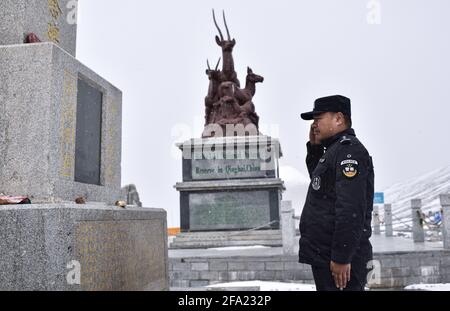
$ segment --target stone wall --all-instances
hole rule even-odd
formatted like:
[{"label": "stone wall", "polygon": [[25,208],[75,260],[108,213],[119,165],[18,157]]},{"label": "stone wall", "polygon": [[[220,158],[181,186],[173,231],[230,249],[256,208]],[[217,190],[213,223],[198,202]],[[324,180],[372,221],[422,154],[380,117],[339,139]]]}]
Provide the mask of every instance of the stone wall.
[{"label": "stone wall", "polygon": [[[314,283],[310,266],[298,262],[298,256],[281,256],[261,257],[214,257],[192,258],[169,258],[169,264],[170,286],[178,288],[206,286],[212,284],[231,282],[259,280],[264,281],[274,281],[308,283]],[[450,282],[450,251],[427,251],[425,252],[402,252],[378,253],[374,255],[374,274],[372,274],[375,278],[369,286],[371,288],[402,288],[410,284],[425,283],[441,283]]]}]

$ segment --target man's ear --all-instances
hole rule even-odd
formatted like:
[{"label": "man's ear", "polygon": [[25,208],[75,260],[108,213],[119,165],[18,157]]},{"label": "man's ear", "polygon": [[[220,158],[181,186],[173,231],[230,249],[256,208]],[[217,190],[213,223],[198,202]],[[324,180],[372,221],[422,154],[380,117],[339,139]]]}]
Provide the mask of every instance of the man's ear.
[{"label": "man's ear", "polygon": [[338,112],[335,114],[336,120],[338,125],[343,125],[345,124],[345,120],[344,116],[342,112]]}]

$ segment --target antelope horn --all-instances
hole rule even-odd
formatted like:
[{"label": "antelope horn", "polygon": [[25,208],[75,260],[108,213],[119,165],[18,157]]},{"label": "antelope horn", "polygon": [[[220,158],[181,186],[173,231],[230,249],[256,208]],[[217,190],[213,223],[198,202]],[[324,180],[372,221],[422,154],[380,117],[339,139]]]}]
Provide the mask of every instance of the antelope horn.
[{"label": "antelope horn", "polygon": [[214,9],[212,10],[213,14],[213,19],[216,27],[220,35],[220,37],[222,41],[224,40],[223,35],[217,23],[215,15]]},{"label": "antelope horn", "polygon": [[225,27],[227,32],[228,40],[231,41],[231,39],[229,31],[226,20],[225,15],[225,13],[223,9],[223,16]]},{"label": "antelope horn", "polygon": [[215,70],[216,72],[218,68],[221,60],[221,59],[220,57],[216,66]]},{"label": "antelope horn", "polygon": [[207,64],[208,70],[211,70],[208,58],[207,60]]}]

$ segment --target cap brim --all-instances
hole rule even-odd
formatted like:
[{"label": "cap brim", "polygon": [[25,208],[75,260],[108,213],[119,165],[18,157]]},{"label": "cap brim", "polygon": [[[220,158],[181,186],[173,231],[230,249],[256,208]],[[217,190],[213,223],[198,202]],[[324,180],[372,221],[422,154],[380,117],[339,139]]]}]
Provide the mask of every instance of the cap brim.
[{"label": "cap brim", "polygon": [[310,112],[302,113],[301,116],[302,119],[305,120],[313,120],[314,118],[314,116],[318,115],[324,112],[318,111],[312,111]]}]

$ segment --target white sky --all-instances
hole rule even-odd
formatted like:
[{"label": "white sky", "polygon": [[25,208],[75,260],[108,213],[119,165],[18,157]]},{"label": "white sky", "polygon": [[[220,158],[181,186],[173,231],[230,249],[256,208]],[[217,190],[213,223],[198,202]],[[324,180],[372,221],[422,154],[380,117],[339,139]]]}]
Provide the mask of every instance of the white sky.
[{"label": "white sky", "polygon": [[[191,137],[199,137],[202,129],[204,103],[208,82],[205,72],[207,58],[214,64],[222,54],[214,39],[216,32],[210,13],[213,7],[219,15],[225,8],[231,35],[238,41],[233,53],[239,78],[244,84],[247,65],[265,77],[265,82],[258,85],[254,101],[264,132],[280,139],[284,155],[281,162],[281,174],[287,181],[286,197],[296,197],[301,191],[298,187],[308,176],[304,162],[309,124],[299,118],[300,113],[312,109],[314,98],[340,93],[352,99],[353,121],[356,132],[374,158],[377,192],[392,184],[450,164],[449,122],[450,86],[450,2],[446,0],[377,0],[381,5],[381,23],[373,26],[367,22],[369,0],[329,0],[225,1],[197,0],[193,1],[105,0],[79,0],[77,58],[123,91],[122,184],[135,183],[145,207],[165,208],[168,212],[169,226],[178,226],[179,194],[172,186],[182,179],[180,153],[174,146],[175,142]],[[190,130],[181,137],[175,130],[183,127]],[[301,199],[293,205],[301,205]]]}]

